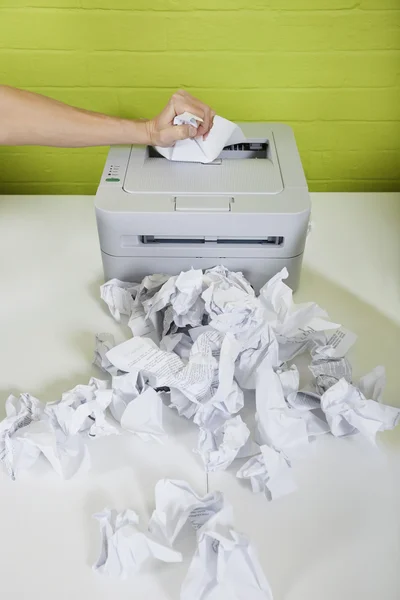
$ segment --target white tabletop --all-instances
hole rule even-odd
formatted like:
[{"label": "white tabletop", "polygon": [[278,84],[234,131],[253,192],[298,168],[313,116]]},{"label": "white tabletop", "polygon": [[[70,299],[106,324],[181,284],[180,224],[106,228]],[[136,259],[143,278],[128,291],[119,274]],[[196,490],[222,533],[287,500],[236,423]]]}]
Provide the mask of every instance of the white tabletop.
[{"label": "white tabletop", "polygon": [[[400,515],[400,430],[380,435],[381,453],[355,438],[338,441],[329,435],[318,441],[315,456],[295,468],[300,491],[270,504],[234,477],[235,469],[208,477],[208,487],[226,492],[235,509],[237,527],[252,538],[277,600],[377,600],[397,600],[400,594],[399,549]],[[168,416],[169,440],[165,447],[145,443],[131,436],[95,440],[90,444],[93,467],[88,476],[64,482],[42,464],[13,483],[0,471],[0,593],[13,600],[38,597],[42,600],[139,599],[176,600],[187,565],[164,565],[125,582],[111,582],[92,572],[90,566],[98,556],[99,532],[90,515],[106,506],[136,509],[145,523],[154,506],[154,484],[160,477],[185,478],[201,493],[207,490],[207,479],[192,449],[196,444],[196,428],[171,412]],[[58,399],[62,392],[100,373],[91,365],[94,333],[108,330],[122,341],[123,335],[98,299],[102,275],[92,198],[87,196],[4,196],[0,198],[1,361],[0,378],[0,418],[4,416],[4,401],[8,394],[28,391],[44,401]],[[302,278],[296,301],[315,300],[335,319],[359,335],[358,343],[350,353],[356,378],[380,363],[387,367],[388,383],[384,402],[400,406],[400,375],[398,361],[400,346],[400,194],[313,194],[314,231],[308,241]]]}]

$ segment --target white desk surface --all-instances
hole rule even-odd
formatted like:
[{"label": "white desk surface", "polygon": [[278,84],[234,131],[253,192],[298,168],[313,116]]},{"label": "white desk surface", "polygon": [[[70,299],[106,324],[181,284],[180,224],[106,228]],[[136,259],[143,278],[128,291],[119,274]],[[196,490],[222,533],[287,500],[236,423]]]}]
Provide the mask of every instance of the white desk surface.
[{"label": "white desk surface", "polygon": [[[300,491],[273,503],[252,494],[247,485],[234,478],[235,469],[208,477],[209,489],[222,489],[235,507],[237,528],[248,534],[254,543],[277,600],[397,600],[400,596],[400,430],[380,435],[381,454],[355,438],[339,441],[328,435],[318,441],[315,456],[295,468]],[[185,478],[200,492],[206,492],[207,481],[197,457],[190,451],[196,444],[196,428],[170,413],[168,418],[169,442],[165,447],[141,442],[132,436],[94,440],[90,445],[94,468],[88,476],[64,482],[42,464],[13,483],[0,471],[0,596],[12,600],[38,599],[43,600],[129,600],[177,600],[190,555],[183,565],[166,565],[125,582],[112,582],[92,572],[90,566],[98,556],[99,530],[91,515],[105,506],[136,509],[145,522],[154,507],[153,486],[160,477]],[[44,401],[56,400],[62,392],[99,374],[91,365],[94,333],[108,330],[123,339],[119,329],[100,302],[98,292],[102,275],[92,198],[87,196],[0,196],[0,279],[1,283],[0,418],[4,417],[4,402],[9,393],[28,391]],[[332,318],[360,335],[350,355],[356,377],[379,364],[386,365],[388,380],[385,402],[400,406],[400,194],[312,194],[314,230],[308,241],[301,284],[295,301],[314,300],[327,309]]]}]

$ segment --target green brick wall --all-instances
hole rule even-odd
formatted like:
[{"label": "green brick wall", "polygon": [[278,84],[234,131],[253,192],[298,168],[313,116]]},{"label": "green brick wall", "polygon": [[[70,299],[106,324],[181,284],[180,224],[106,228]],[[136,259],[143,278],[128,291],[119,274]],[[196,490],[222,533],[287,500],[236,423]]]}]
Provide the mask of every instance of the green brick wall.
[{"label": "green brick wall", "polygon": [[[266,120],[287,122],[294,128],[310,187],[314,191],[400,190],[400,0],[0,0],[0,82],[33,90],[81,107],[127,117],[150,117],[160,110],[174,89],[183,87],[212,105],[222,115],[233,120]],[[107,149],[0,148],[0,193],[94,193],[100,175]]]}]

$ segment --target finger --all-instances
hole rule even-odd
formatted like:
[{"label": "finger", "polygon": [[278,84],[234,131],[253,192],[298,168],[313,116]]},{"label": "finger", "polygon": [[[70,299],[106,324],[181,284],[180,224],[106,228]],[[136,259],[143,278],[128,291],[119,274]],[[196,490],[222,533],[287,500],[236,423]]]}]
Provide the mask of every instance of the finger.
[{"label": "finger", "polygon": [[211,121],[209,130],[204,134],[203,138],[205,141],[208,137],[214,124],[214,117],[216,116],[216,112],[215,111],[211,111]]},{"label": "finger", "polygon": [[209,132],[211,125],[211,108],[207,106],[206,105],[205,114],[205,115],[203,123],[204,132],[205,134]]},{"label": "finger", "polygon": [[209,107],[199,100],[183,90],[178,90],[171,98],[176,114],[180,114],[183,112],[188,112],[204,120],[205,114]]},{"label": "finger", "polygon": [[196,137],[197,133],[197,129],[195,127],[188,125],[180,125],[178,126],[171,126],[166,128],[160,132],[160,145],[165,147],[172,146],[177,141]]},{"label": "finger", "polygon": [[210,119],[209,124],[207,129],[204,127],[199,127],[198,135],[203,135],[203,139],[206,140],[213,126],[214,122],[214,118],[216,114],[216,112],[212,110],[210,110]]}]

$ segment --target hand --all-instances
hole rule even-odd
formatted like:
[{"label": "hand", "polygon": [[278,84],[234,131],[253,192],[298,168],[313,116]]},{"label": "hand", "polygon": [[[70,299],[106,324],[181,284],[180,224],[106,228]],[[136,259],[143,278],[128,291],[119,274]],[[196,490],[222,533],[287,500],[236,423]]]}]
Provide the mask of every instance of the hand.
[{"label": "hand", "polygon": [[[164,109],[158,116],[151,120],[146,122],[148,135],[151,145],[156,145],[164,147],[173,146],[176,141],[191,138],[203,136],[205,140],[213,124],[215,113],[210,107],[183,90],[180,90],[173,95]],[[186,111],[199,117],[203,120],[197,129],[189,125],[173,125],[174,117]]]}]

